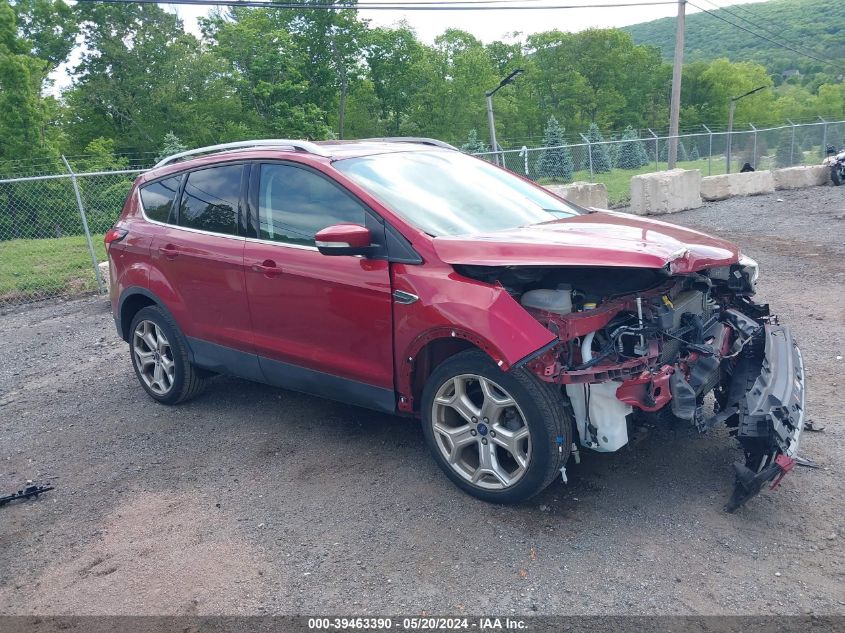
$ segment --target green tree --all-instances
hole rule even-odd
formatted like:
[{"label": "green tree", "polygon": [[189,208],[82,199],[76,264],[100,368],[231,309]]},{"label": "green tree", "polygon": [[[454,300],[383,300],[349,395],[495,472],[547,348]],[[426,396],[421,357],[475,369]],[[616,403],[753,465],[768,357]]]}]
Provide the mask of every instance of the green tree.
[{"label": "green tree", "polygon": [[[50,156],[57,157],[58,133],[51,125],[57,110],[54,98],[43,96],[48,84],[48,75],[67,55],[72,47],[76,26],[70,7],[59,0],[17,0],[13,5],[7,0],[0,0],[0,140],[0,161]],[[12,168],[0,168],[4,172]]]},{"label": "green tree", "polygon": [[572,180],[573,172],[573,163],[570,150],[565,144],[564,130],[554,117],[550,117],[545,130],[543,144],[545,148],[540,156],[536,170],[537,175],[542,178],[547,178],[559,182],[567,182]]},{"label": "green tree", "polygon": [[230,88],[228,77],[221,73],[221,62],[208,54],[193,35],[185,33],[180,19],[155,5],[114,5],[82,3],[77,6],[82,22],[83,52],[72,87],[67,93],[64,126],[70,137],[70,152],[77,153],[92,140],[101,136],[114,139],[121,149],[138,152],[158,152],[160,141],[169,130],[193,144],[201,145],[218,140],[221,128],[229,122],[241,120],[240,101]]},{"label": "green tree", "polygon": [[649,162],[643,142],[639,138],[637,133],[631,126],[627,126],[621,138],[623,142],[619,144],[618,155],[614,166],[623,169],[636,169],[645,165]]},{"label": "green tree", "polygon": [[603,173],[611,171],[611,164],[610,159],[605,141],[596,123],[591,123],[587,136],[587,139],[592,143],[598,145],[592,145],[590,150],[592,161],[592,168],[595,173]]},{"label": "green tree", "polygon": [[462,145],[460,147],[461,151],[472,154],[484,153],[489,151],[489,149],[485,143],[478,138],[476,129],[474,128],[470,130],[467,141]]},{"label": "green tree", "polygon": [[388,135],[398,136],[417,96],[428,81],[427,48],[418,41],[413,31],[406,25],[402,25],[397,28],[378,28],[370,30],[364,39],[365,44],[364,51],[372,85],[380,106],[380,117]]},{"label": "green tree", "polygon": [[689,161],[695,161],[700,160],[700,154],[697,142],[693,142],[691,150],[689,154]]},{"label": "green tree", "polygon": [[168,132],[164,137],[159,155],[156,157],[156,161],[160,161],[167,157],[187,150],[189,148],[172,132]]}]

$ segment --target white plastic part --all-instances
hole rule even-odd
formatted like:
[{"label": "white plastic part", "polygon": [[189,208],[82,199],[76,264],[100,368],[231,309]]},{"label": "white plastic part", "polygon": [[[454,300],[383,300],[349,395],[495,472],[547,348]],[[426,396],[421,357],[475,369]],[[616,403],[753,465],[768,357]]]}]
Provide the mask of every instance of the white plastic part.
[{"label": "white plastic part", "polygon": [[581,348],[582,363],[586,363],[592,361],[592,344],[595,336],[595,332],[591,332],[585,336],[582,341]]},{"label": "white plastic part", "polygon": [[568,314],[572,312],[572,304],[571,289],[562,288],[560,289],[541,289],[531,290],[523,294],[520,301],[523,306],[530,308],[542,310],[558,314]]},{"label": "white plastic part", "polygon": [[[632,413],[632,407],[616,399],[616,391],[622,382],[616,381],[608,381],[603,383],[585,385],[581,384],[566,384],[566,392],[571,402],[582,446],[601,452],[615,452],[628,443],[626,416]],[[595,442],[589,428],[590,423],[595,429]],[[589,398],[589,421],[587,417],[587,402]]]}]

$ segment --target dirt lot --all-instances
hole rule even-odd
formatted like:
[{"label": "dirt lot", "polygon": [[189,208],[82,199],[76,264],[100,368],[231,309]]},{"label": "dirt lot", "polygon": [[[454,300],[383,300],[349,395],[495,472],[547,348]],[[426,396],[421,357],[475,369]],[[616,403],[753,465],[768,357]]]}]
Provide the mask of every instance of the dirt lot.
[{"label": "dirt lot", "polygon": [[795,330],[808,365],[808,416],[826,431],[804,434],[802,454],[821,463],[819,471],[799,467],[776,492],[766,492],[732,516],[721,510],[732,486],[732,464],[741,454],[722,429],[704,437],[687,428],[657,429],[635,447],[610,455],[585,454],[581,467],[570,466],[570,484],[557,483],[526,505],[500,508],[471,499],[449,483],[427,454],[420,429],[413,422],[228,378],[217,378],[206,396],[176,409],[157,405],[141,391],[103,299],[88,299],[9,312],[0,317],[0,490],[11,491],[29,477],[57,487],[41,499],[0,508],[0,613],[149,614],[380,613],[625,614],[845,613],[845,374],[845,188],[818,189],[729,201],[673,216],[668,220],[736,239],[762,266],[760,293]]}]

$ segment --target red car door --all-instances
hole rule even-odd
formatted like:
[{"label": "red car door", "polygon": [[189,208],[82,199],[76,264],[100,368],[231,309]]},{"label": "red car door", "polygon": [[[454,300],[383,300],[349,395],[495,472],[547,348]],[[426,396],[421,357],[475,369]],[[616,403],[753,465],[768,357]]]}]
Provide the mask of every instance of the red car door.
[{"label": "red car door", "polygon": [[[251,378],[260,378],[255,358],[246,292],[244,266],[244,236],[240,234],[239,207],[246,181],[246,164],[231,164],[193,171],[187,174],[179,204],[166,224],[161,225],[151,244],[151,255],[155,263],[151,270],[150,289],[163,298],[186,336],[200,365],[228,371]],[[252,357],[253,371],[245,370],[243,359],[235,352],[245,352]]]},{"label": "red car door", "polygon": [[372,226],[375,240],[383,239],[383,227],[358,200],[324,174],[303,166],[278,162],[253,165],[250,202],[256,239],[247,239],[244,254],[247,290],[257,356],[266,380],[272,384],[393,412],[395,405],[392,352],[392,303],[388,261],[354,256],[327,256],[319,253],[314,244],[314,234],[322,228],[343,222]]}]

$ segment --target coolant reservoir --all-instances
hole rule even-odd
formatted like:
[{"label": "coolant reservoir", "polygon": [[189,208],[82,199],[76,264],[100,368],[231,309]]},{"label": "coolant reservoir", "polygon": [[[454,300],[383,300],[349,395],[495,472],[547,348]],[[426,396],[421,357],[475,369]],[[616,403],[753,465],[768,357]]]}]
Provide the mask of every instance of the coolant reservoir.
[{"label": "coolant reservoir", "polygon": [[559,314],[568,314],[572,312],[572,302],[571,289],[562,287],[558,289],[541,289],[531,290],[523,294],[521,298],[521,304],[528,308],[536,309]]}]

